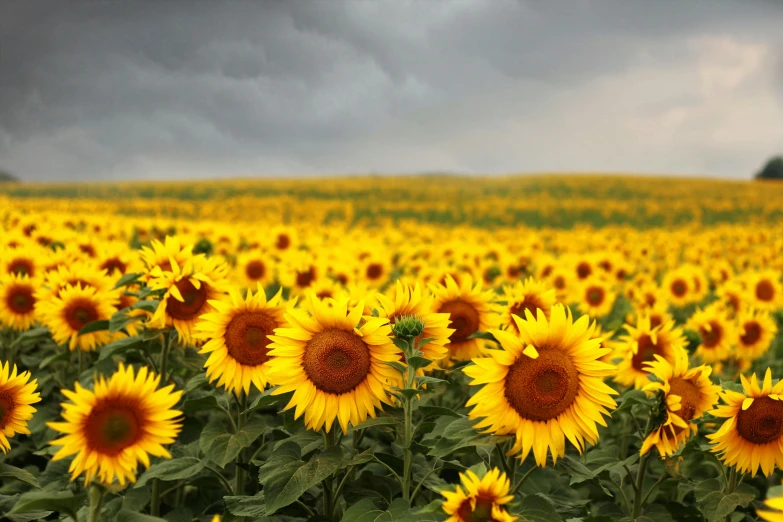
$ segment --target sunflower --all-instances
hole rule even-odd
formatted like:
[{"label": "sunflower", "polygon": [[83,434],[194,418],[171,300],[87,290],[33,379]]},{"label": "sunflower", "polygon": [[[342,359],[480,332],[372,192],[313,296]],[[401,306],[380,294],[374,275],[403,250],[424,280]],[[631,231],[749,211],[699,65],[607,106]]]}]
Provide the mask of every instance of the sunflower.
[{"label": "sunflower", "polygon": [[244,288],[252,288],[261,283],[263,287],[274,280],[275,264],[271,257],[259,249],[255,249],[247,252],[243,252],[237,257],[236,270],[236,276]]},{"label": "sunflower", "polygon": [[647,370],[659,380],[648,384],[642,389],[649,393],[661,392],[664,398],[666,418],[643,442],[640,453],[644,456],[654,445],[662,457],[671,456],[693,434],[697,434],[697,426],[692,421],[698,419],[707,411],[712,409],[718,401],[718,396],[721,388],[710,381],[711,367],[704,365],[689,369],[688,353],[682,349],[675,357],[673,364],[657,354],[654,361],[646,363]]},{"label": "sunflower", "polygon": [[102,243],[98,246],[96,255],[94,256],[99,269],[104,270],[111,278],[118,279],[123,275],[129,273],[133,273],[140,269],[140,264],[138,254],[129,248],[126,243],[118,241]]},{"label": "sunflower", "polygon": [[738,280],[734,279],[728,281],[717,288],[716,293],[720,303],[727,307],[728,311],[735,314],[741,310],[745,302],[745,292],[743,284]]},{"label": "sunflower", "polygon": [[292,295],[303,295],[313,285],[320,279],[324,277],[325,270],[312,254],[300,251],[294,251],[286,254],[280,264],[280,272],[279,276],[281,285],[292,290]]},{"label": "sunflower", "polygon": [[768,351],[778,331],[777,325],[775,321],[768,312],[757,310],[745,309],[737,315],[737,341],[735,345],[735,354],[738,359],[745,360],[755,360]]},{"label": "sunflower", "polygon": [[386,256],[377,254],[372,254],[358,261],[358,270],[357,279],[366,283],[373,288],[377,288],[383,286],[389,279],[391,268],[391,264]]},{"label": "sunflower", "polygon": [[472,277],[466,274],[461,277],[461,282],[459,286],[450,275],[445,275],[445,285],[435,285],[430,288],[435,296],[432,308],[438,313],[446,313],[450,315],[450,328],[455,329],[449,339],[449,353],[441,362],[442,367],[448,367],[452,360],[468,360],[479,355],[482,348],[483,340],[469,337],[479,331],[485,332],[494,327],[498,324],[498,317],[494,312],[491,304],[495,295],[492,290],[482,291],[482,285],[479,280],[474,287]]},{"label": "sunflower", "polygon": [[695,352],[704,363],[713,363],[727,359],[731,355],[732,345],[736,339],[734,324],[720,307],[714,305],[696,311],[688,321],[688,327],[698,332],[703,340]]},{"label": "sunflower", "polygon": [[48,271],[45,275],[43,284],[36,290],[36,298],[41,303],[49,303],[55,298],[61,296],[62,289],[68,285],[75,286],[79,285],[83,288],[92,288],[103,294],[119,294],[119,291],[112,290],[117,278],[109,277],[106,271],[98,268],[93,262],[76,260],[63,265],[59,265],[54,269]]},{"label": "sunflower", "polygon": [[18,375],[16,366],[11,367],[10,362],[0,363],[0,449],[6,454],[10,449],[8,438],[13,437],[16,433],[25,434],[31,434],[26,424],[37,410],[30,405],[41,401],[40,396],[36,391],[37,385],[37,380],[30,381],[31,374],[28,370]]},{"label": "sunflower", "polygon": [[440,491],[445,498],[442,506],[443,510],[449,517],[445,522],[513,522],[518,518],[508,514],[503,506],[513,500],[513,496],[510,492],[510,482],[505,473],[501,473],[499,469],[494,468],[480,478],[473,472],[469,470],[459,475],[463,487],[457,486],[455,491]]},{"label": "sunflower", "polygon": [[754,477],[760,467],[766,477],[774,472],[775,466],[783,469],[783,399],[783,380],[773,386],[771,372],[768,367],[761,387],[755,373],[748,379],[741,375],[741,381],[744,393],[725,390],[721,394],[726,405],[721,405],[711,412],[716,417],[727,418],[717,433],[707,436],[713,445],[712,451],[717,453],[727,466],[735,466],[739,472],[750,472]]},{"label": "sunflower", "polygon": [[547,279],[555,290],[557,299],[561,301],[566,301],[575,290],[578,285],[576,278],[572,276],[571,271],[561,266],[556,266],[550,273],[548,279]]},{"label": "sunflower", "polygon": [[682,307],[692,302],[694,291],[694,279],[688,270],[680,268],[676,270],[667,272],[664,277],[662,283],[662,289],[665,293],[668,302],[677,307]]},{"label": "sunflower", "polygon": [[30,329],[36,320],[36,311],[35,284],[27,276],[14,274],[0,274],[0,324],[16,331],[24,331]]},{"label": "sunflower", "polygon": [[55,461],[77,454],[69,466],[72,481],[85,472],[85,483],[89,484],[96,476],[101,483],[109,486],[116,478],[122,486],[128,481],[134,482],[139,461],[147,468],[150,463],[149,455],[172,458],[163,445],[174,443],[181,429],[180,411],[172,409],[183,393],[173,390],[174,384],[158,389],[160,378],[143,367],[134,374],[133,366],[126,366],[120,363],[119,369],[108,380],[101,376],[96,378],[93,391],[83,388],[77,381],[74,391],[61,390],[70,402],[62,404],[64,422],[48,422],[47,426],[64,435],[48,444],[61,448],[52,456]]},{"label": "sunflower", "polygon": [[484,386],[467,401],[466,407],[473,406],[468,418],[481,420],[474,427],[501,435],[516,433],[516,442],[509,454],[519,453],[519,458],[524,460],[532,449],[537,465],[545,466],[549,450],[554,461],[565,454],[565,437],[581,452],[585,449],[585,441],[594,444],[599,439],[596,424],[606,426],[603,416],[617,405],[611,396],[617,393],[601,380],[614,371],[613,365],[598,361],[611,350],[601,347],[601,339],[590,338],[593,330],[586,315],[574,322],[569,309],[560,304],[552,306],[550,321],[539,310],[536,318],[527,310],[525,319],[517,318],[518,334],[503,330],[490,330],[501,345],[501,349],[487,350],[487,357],[473,359],[473,364],[463,370],[472,379],[471,384]]},{"label": "sunflower", "polygon": [[195,338],[207,340],[199,353],[210,355],[204,366],[210,383],[219,378],[217,386],[222,386],[238,395],[243,389],[247,396],[251,383],[260,391],[264,390],[268,381],[267,375],[269,356],[269,336],[277,328],[288,326],[285,321],[284,316],[286,305],[281,302],[281,291],[267,302],[263,287],[259,284],[255,294],[249,289],[244,300],[235,288],[229,290],[229,300],[221,301],[209,301],[216,311],[202,315],[195,327]]},{"label": "sunflower", "polygon": [[150,274],[152,278],[149,283],[150,288],[166,290],[149,324],[152,328],[174,327],[178,333],[179,340],[187,344],[194,344],[193,329],[199,316],[215,311],[210,302],[224,295],[223,286],[228,266],[215,257],[209,259],[197,256],[187,261],[181,268],[173,257],[171,271],[164,271],[158,266]]},{"label": "sunflower", "polygon": [[747,287],[746,298],[748,303],[753,307],[759,309],[773,311],[783,306],[783,286],[780,281],[780,273],[774,270],[767,270],[762,272],[752,273],[747,277],[746,283]]},{"label": "sunflower", "polygon": [[83,351],[89,351],[94,350],[114,340],[114,335],[104,330],[79,335],[79,331],[87,325],[96,321],[109,320],[117,310],[116,294],[109,294],[98,292],[94,287],[83,287],[78,283],[74,286],[68,284],[59,291],[59,297],[54,297],[50,303],[37,303],[36,308],[42,323],[49,327],[53,340],[61,345],[67,344],[71,352],[77,348]]},{"label": "sunflower", "polygon": [[616,353],[619,360],[614,378],[617,383],[639,389],[643,388],[648,382],[649,371],[646,364],[654,361],[657,354],[673,365],[679,353],[684,351],[685,339],[680,328],[675,328],[675,323],[672,319],[653,328],[650,322],[650,316],[643,312],[638,316],[635,327],[629,324],[624,325],[628,334],[620,337],[616,345]]},{"label": "sunflower", "polygon": [[192,251],[194,245],[183,245],[180,238],[175,236],[166,236],[163,242],[153,239],[149,247],[145,246],[140,249],[139,255],[146,268],[145,280],[151,279],[151,272],[158,268],[163,272],[168,272],[172,270],[172,265],[175,264],[180,267],[185,265],[195,257]]},{"label": "sunflower", "polygon": [[617,296],[608,282],[597,277],[590,277],[579,285],[579,297],[578,304],[580,311],[589,316],[596,319],[604,317],[611,312]]},{"label": "sunflower", "polygon": [[764,510],[758,509],[756,513],[760,519],[769,522],[783,522],[783,495],[777,495],[779,496],[769,497],[765,502]]},{"label": "sunflower", "polygon": [[277,386],[272,394],[294,393],[285,409],[295,408],[295,419],[303,415],[307,428],[318,431],[323,427],[328,433],[336,418],[345,433],[349,424],[356,425],[369,417],[375,417],[375,410],[391,402],[388,390],[391,386],[399,384],[400,376],[397,370],[383,363],[401,361],[401,354],[390,338],[391,330],[387,319],[365,316],[362,324],[363,303],[349,309],[346,301],[340,301],[330,308],[326,303],[310,296],[305,303],[305,309],[292,309],[284,315],[291,327],[277,329],[270,345],[269,378],[271,384]]},{"label": "sunflower", "polygon": [[38,260],[44,258],[45,250],[34,245],[27,245],[14,248],[10,248],[0,251],[0,273],[7,274],[25,275],[31,278],[36,278],[40,276],[41,268]]},{"label": "sunflower", "polygon": [[503,288],[503,294],[498,300],[503,304],[499,307],[501,327],[508,330],[517,328],[516,323],[513,319],[514,315],[523,317],[526,309],[535,315],[540,308],[548,319],[551,308],[556,302],[555,290],[530,277],[525,282],[519,281],[512,285],[508,285]]},{"label": "sunflower", "polygon": [[380,317],[389,319],[389,324],[392,328],[397,320],[404,316],[414,316],[420,318],[425,324],[423,332],[417,339],[433,339],[421,348],[423,357],[433,362],[427,369],[438,369],[438,362],[448,356],[449,349],[445,346],[449,343],[449,337],[455,330],[448,328],[450,319],[448,314],[434,312],[433,305],[433,297],[417,283],[413,286],[404,285],[398,281],[393,291],[388,296],[377,293],[376,298],[379,304],[378,312]]}]

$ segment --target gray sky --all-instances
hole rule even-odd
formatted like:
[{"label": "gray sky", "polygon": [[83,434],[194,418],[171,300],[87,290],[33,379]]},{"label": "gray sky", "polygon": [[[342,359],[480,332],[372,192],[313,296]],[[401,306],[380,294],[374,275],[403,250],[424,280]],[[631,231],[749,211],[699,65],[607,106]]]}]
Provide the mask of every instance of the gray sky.
[{"label": "gray sky", "polygon": [[470,0],[353,0],[94,2],[0,0],[0,167],[28,180],[157,179],[314,175],[337,173],[447,171],[478,173],[557,171],[645,172],[742,178],[750,176],[770,156],[783,150],[783,0],[653,0],[554,1]]}]

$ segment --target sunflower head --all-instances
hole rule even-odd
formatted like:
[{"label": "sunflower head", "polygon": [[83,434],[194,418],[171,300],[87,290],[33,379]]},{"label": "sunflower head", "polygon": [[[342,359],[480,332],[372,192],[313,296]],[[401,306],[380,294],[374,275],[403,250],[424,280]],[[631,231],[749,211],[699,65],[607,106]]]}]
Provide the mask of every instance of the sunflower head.
[{"label": "sunflower head", "polygon": [[390,388],[399,384],[400,377],[396,370],[383,363],[400,361],[401,353],[391,340],[388,319],[363,316],[364,302],[352,308],[344,301],[335,302],[332,306],[312,296],[305,303],[304,309],[291,309],[284,314],[291,327],[277,328],[270,344],[269,379],[276,388],[274,394],[295,392],[285,409],[295,408],[295,419],[303,415],[306,426],[311,429],[329,431],[336,419],[346,433],[350,424],[355,426],[369,416],[374,417],[383,404],[391,404]]},{"label": "sunflower head", "polygon": [[735,466],[739,472],[750,472],[754,477],[760,468],[765,476],[772,475],[776,465],[780,466],[783,460],[783,380],[773,385],[771,371],[768,368],[761,384],[754,373],[749,380],[741,374],[742,393],[724,389],[722,396],[725,403],[711,412],[716,417],[727,418],[717,433],[708,436],[713,445],[712,451],[719,453],[719,457],[729,466]]},{"label": "sunflower head", "polygon": [[79,335],[80,330],[86,326],[96,321],[107,320],[117,311],[116,305],[118,301],[116,293],[106,293],[97,291],[94,287],[82,287],[80,283],[73,287],[69,284],[60,290],[59,297],[53,297],[51,303],[38,303],[38,308],[42,322],[49,327],[53,338],[58,344],[67,344],[72,351],[78,348],[83,351],[89,351],[94,350],[114,340],[114,335],[105,330]]},{"label": "sunflower head", "polygon": [[592,337],[593,330],[586,315],[574,321],[568,309],[558,303],[552,309],[549,321],[539,309],[537,318],[527,311],[525,319],[517,319],[519,330],[518,336],[506,330],[491,330],[502,347],[498,350],[487,350],[487,356],[473,359],[474,364],[463,369],[472,380],[470,384],[484,386],[466,402],[473,408],[469,414],[470,419],[483,419],[474,426],[501,435],[516,433],[516,442],[511,451],[524,460],[532,449],[538,466],[545,466],[549,451],[554,461],[564,455],[566,437],[582,452],[586,441],[593,443],[598,440],[597,424],[606,425],[603,419],[616,404],[610,395],[617,394],[601,380],[613,372],[614,366],[599,360],[611,350],[601,347],[601,339]]},{"label": "sunflower head", "polygon": [[0,325],[19,331],[27,330],[36,322],[36,308],[35,285],[33,281],[26,276],[13,274],[0,274]]},{"label": "sunflower head", "polygon": [[259,283],[255,295],[250,289],[244,298],[234,289],[229,289],[229,296],[221,301],[214,300],[209,303],[216,311],[202,315],[196,324],[194,337],[206,341],[199,353],[210,354],[204,366],[210,382],[218,380],[217,384],[237,394],[244,390],[245,394],[249,393],[251,383],[260,391],[264,390],[268,381],[267,377],[270,337],[276,329],[288,326],[284,317],[287,305],[281,301],[281,291],[271,299],[267,301],[264,290]]},{"label": "sunflower head", "polygon": [[498,309],[501,315],[500,324],[507,329],[516,329],[516,323],[513,319],[514,315],[521,317],[525,317],[525,310],[528,310],[535,315],[540,308],[548,318],[551,308],[556,302],[556,294],[555,289],[530,277],[525,282],[519,281],[503,288],[503,294],[499,299],[501,304]]},{"label": "sunflower head", "polygon": [[648,383],[649,368],[648,363],[655,361],[658,355],[673,364],[679,353],[683,351],[686,340],[680,328],[675,327],[674,320],[667,321],[653,328],[649,313],[642,312],[638,315],[635,325],[625,324],[627,334],[620,337],[615,345],[618,362],[616,375],[614,377],[615,381],[623,385],[641,389]]},{"label": "sunflower head", "polygon": [[745,308],[737,314],[736,321],[737,340],[735,346],[735,356],[741,360],[755,360],[765,354],[769,349],[778,331],[777,324],[772,316],[766,311]]},{"label": "sunflower head", "polygon": [[728,316],[725,310],[719,306],[712,305],[696,311],[688,321],[688,326],[697,332],[701,338],[701,342],[695,353],[706,363],[713,363],[727,359],[731,355],[732,346],[736,339],[735,324]]},{"label": "sunflower head", "polygon": [[503,506],[513,500],[513,495],[509,495],[510,487],[510,482],[505,473],[501,473],[499,469],[494,468],[481,477],[469,470],[464,473],[460,473],[461,486],[456,486],[455,491],[442,491],[441,493],[445,498],[442,507],[444,512],[449,516],[446,522],[512,522],[518,518],[508,514]]},{"label": "sunflower head", "polygon": [[37,379],[30,380],[31,375],[29,371],[18,373],[15,364],[12,368],[9,362],[0,363],[0,449],[6,454],[10,448],[10,444],[8,439],[17,433],[24,434],[31,434],[26,424],[37,410],[30,405],[41,401],[40,396],[36,391],[37,386]]},{"label": "sunflower head", "polygon": [[690,436],[692,432],[696,433],[697,427],[692,421],[698,419],[707,411],[712,409],[718,400],[720,387],[712,383],[709,377],[713,368],[704,365],[689,369],[688,354],[682,349],[671,362],[656,354],[655,361],[645,363],[649,373],[658,379],[645,386],[644,390],[649,393],[660,392],[663,402],[664,415],[662,421],[643,442],[640,454],[646,454],[654,445],[662,457],[671,456]]}]

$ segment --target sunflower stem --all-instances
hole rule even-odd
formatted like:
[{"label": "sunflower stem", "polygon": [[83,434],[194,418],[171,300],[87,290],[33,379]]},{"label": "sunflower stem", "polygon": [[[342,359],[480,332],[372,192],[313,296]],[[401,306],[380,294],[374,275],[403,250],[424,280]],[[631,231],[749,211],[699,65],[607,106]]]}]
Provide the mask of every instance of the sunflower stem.
[{"label": "sunflower stem", "polygon": [[[726,495],[730,495],[735,491],[737,484],[737,471],[736,466],[731,468],[727,485]],[[727,522],[731,522],[731,514],[726,516],[725,521]]]},{"label": "sunflower stem", "polygon": [[154,517],[159,516],[160,512],[161,485],[160,479],[155,478],[152,483],[151,493],[150,508],[150,514]]},{"label": "sunflower stem", "polygon": [[170,339],[169,332],[164,332],[161,337],[161,351],[159,367],[160,369],[161,383],[165,386],[167,382],[168,374],[167,376],[168,363],[168,359],[170,348]]},{"label": "sunflower stem", "polygon": [[[328,477],[322,481],[324,509],[324,516],[330,519],[333,519],[334,504],[334,500],[331,477]],[[325,450],[335,446],[335,428],[334,424],[328,432],[326,430],[322,431],[324,439]]]},{"label": "sunflower stem", "polygon": [[[243,495],[245,483],[245,473],[243,467],[243,451],[240,451],[236,458],[235,465],[236,469],[235,484],[235,495]],[[247,396],[241,389],[238,395],[235,396],[237,404],[237,417],[235,425],[238,431],[242,429],[246,416],[243,412],[247,409]]]},{"label": "sunflower stem", "polygon": [[100,519],[100,514],[103,502],[105,491],[103,487],[93,484],[90,489],[89,494],[89,522],[98,522]]},{"label": "sunflower stem", "polygon": [[[413,454],[412,450],[413,434],[413,403],[415,396],[406,396],[404,402],[404,434],[403,438],[404,458],[404,467],[402,481],[402,492],[403,498],[406,502],[410,502],[412,466]],[[416,389],[415,376],[415,370],[406,364],[406,370],[403,376],[406,382],[406,389]],[[404,344],[404,354],[407,361],[418,353],[417,347],[418,341],[412,342],[408,339]]]},{"label": "sunflower stem", "polygon": [[[646,499],[643,500],[642,495],[644,484],[646,470],[649,458],[651,452],[647,452],[645,455],[641,456],[634,489],[634,498],[632,519],[634,520],[640,516]],[[642,440],[646,439],[649,434],[653,421],[652,415],[650,415],[645,428],[642,434]]]},{"label": "sunflower stem", "polygon": [[538,467],[534,465],[525,473],[517,484],[513,488],[511,494],[514,495],[519,491],[529,477]]}]

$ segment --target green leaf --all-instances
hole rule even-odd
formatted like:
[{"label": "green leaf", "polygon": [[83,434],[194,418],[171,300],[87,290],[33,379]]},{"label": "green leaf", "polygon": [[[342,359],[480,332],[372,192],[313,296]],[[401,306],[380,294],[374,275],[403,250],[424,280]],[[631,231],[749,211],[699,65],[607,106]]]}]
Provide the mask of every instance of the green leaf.
[{"label": "green leaf", "polygon": [[164,518],[155,517],[128,510],[123,509],[117,513],[116,518],[115,517],[116,522],[166,522]]},{"label": "green leaf", "polygon": [[386,512],[376,507],[372,500],[368,499],[363,499],[349,507],[345,512],[342,519],[342,522],[380,522],[385,520],[389,521],[392,519],[383,517]]},{"label": "green leaf", "polygon": [[108,329],[110,333],[115,333],[124,329],[129,324],[143,320],[143,317],[139,316],[128,316],[125,310],[121,310],[114,313],[110,319]]},{"label": "green leaf", "polygon": [[330,476],[344,465],[342,449],[334,445],[323,452],[297,468],[291,476],[278,475],[277,479],[265,483],[264,488],[268,515],[272,514],[278,510],[295,502],[306,490]]},{"label": "green leaf", "polygon": [[48,337],[50,333],[48,327],[38,327],[24,332],[15,339],[11,344],[12,348],[17,346],[21,344],[25,344],[30,341]]},{"label": "green leaf", "polygon": [[253,496],[227,496],[223,497],[226,508],[230,513],[237,516],[254,517],[263,517],[267,515],[267,511],[263,491],[262,491]]},{"label": "green leaf", "polygon": [[253,418],[236,433],[230,433],[222,422],[212,420],[203,430],[200,439],[199,444],[206,457],[220,466],[224,467],[235,459],[241,450],[251,445],[267,428],[266,422],[259,418]]},{"label": "green leaf", "polygon": [[191,392],[206,384],[207,384],[208,380],[205,374],[201,373],[196,375],[190,379],[186,383],[183,391],[184,395],[188,395]]},{"label": "green leaf", "polygon": [[80,336],[87,334],[101,331],[105,331],[109,329],[109,320],[97,320],[99,321],[94,321],[86,325],[80,329],[77,335]]},{"label": "green leaf", "polygon": [[558,522],[563,520],[547,498],[541,495],[528,495],[522,501],[517,512],[521,516],[525,522]]},{"label": "green leaf", "polygon": [[155,478],[166,481],[181,480],[190,478],[201,472],[205,467],[205,463],[199,459],[192,457],[181,457],[162,461],[151,466],[137,481],[134,487],[139,488],[145,485],[151,480]]},{"label": "green leaf", "polygon": [[383,426],[391,426],[395,425],[395,419],[391,417],[385,416],[378,417],[372,418],[367,418],[366,420],[351,428],[351,431],[355,431],[372,427]]},{"label": "green leaf", "polygon": [[[735,512],[738,507],[747,507],[758,495],[758,490],[747,484],[741,484],[734,493],[726,494],[720,488],[712,490],[705,494],[699,495],[700,488],[697,486],[696,490],[699,503],[699,507],[702,513],[709,522],[716,522],[725,519],[725,517]],[[712,479],[719,483],[716,479]]]},{"label": "green leaf", "polygon": [[399,362],[394,361],[391,361],[387,362],[383,362],[382,364],[388,365],[396,370],[400,373],[403,374],[407,371],[407,367],[403,364]]},{"label": "green leaf", "polygon": [[141,300],[136,302],[127,309],[132,310],[140,309],[152,313],[156,311],[160,301],[156,300]]},{"label": "green leaf", "polygon": [[144,342],[140,336],[133,336],[131,337],[126,337],[113,342],[106,345],[101,348],[99,354],[99,360],[103,360],[113,355],[118,355],[126,353],[140,345]]},{"label": "green leaf", "polygon": [[429,376],[415,376],[415,382],[420,385],[426,385],[430,384],[431,385],[443,383],[448,383],[447,380],[440,379]]},{"label": "green leaf", "polygon": [[205,395],[205,396],[197,398],[185,400],[182,407],[183,412],[188,415],[200,412],[203,412],[216,409],[220,409],[217,399],[214,395]]},{"label": "green leaf", "polygon": [[4,463],[0,463],[0,479],[8,478],[12,478],[26,483],[32,486],[40,489],[41,487],[34,475],[27,471]]},{"label": "green leaf", "polygon": [[467,338],[470,339],[475,339],[475,338],[493,341],[497,343],[498,342],[494,336],[494,335],[488,332],[477,331],[472,334]]},{"label": "green leaf", "polygon": [[141,277],[142,273],[129,273],[122,276],[117,282],[113,288],[113,290],[130,285],[134,283]]},{"label": "green leaf", "polygon": [[43,491],[39,492],[32,492],[21,495],[16,504],[9,514],[17,514],[30,513],[44,511],[56,511],[62,513],[67,514],[75,519],[75,515],[84,502],[87,494],[83,493],[75,495],[70,491]]},{"label": "green leaf", "polygon": [[290,394],[271,395],[275,388],[271,388],[266,390],[254,400],[248,408],[242,413],[248,413],[255,410],[270,407],[288,396]]},{"label": "green leaf", "polygon": [[438,417],[445,416],[449,417],[460,418],[464,417],[464,415],[458,413],[448,408],[437,406],[421,406],[417,409],[423,416],[424,418],[433,417]]},{"label": "green leaf", "polygon": [[423,368],[427,366],[433,362],[428,359],[421,357],[412,357],[407,360],[408,365],[412,368],[415,369]]}]

